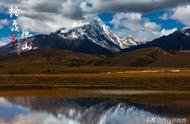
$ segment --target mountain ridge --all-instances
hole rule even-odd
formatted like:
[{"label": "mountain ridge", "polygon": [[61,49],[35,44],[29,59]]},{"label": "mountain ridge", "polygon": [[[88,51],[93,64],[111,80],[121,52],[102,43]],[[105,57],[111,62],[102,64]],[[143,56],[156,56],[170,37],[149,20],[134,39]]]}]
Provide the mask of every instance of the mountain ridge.
[{"label": "mountain ridge", "polygon": [[176,31],[173,33],[167,36],[163,36],[152,41],[144,43],[145,44],[136,45],[138,46],[133,46],[129,48],[122,50],[122,52],[127,52],[139,49],[146,48],[154,47],[158,47],[167,51],[183,51],[190,50],[190,29],[183,29],[185,30],[180,30]]},{"label": "mountain ridge", "polygon": [[105,67],[106,68],[114,69],[118,68],[119,69],[124,68],[122,69],[133,68],[135,69],[138,68],[190,68],[190,52],[168,52],[163,50],[159,48],[147,48],[145,49],[135,50],[135,51],[124,53],[120,53],[112,55],[104,56],[106,55],[93,55],[75,52],[69,50],[57,49],[38,49],[33,51],[29,51],[22,53],[20,57],[15,54],[12,54],[0,56],[0,66],[1,68],[0,73],[13,74],[26,73],[62,73],[64,69],[68,67],[70,68],[74,67],[79,69],[79,67],[84,68],[86,73],[90,72],[90,68],[94,69],[95,68],[101,68],[98,72]]},{"label": "mountain ridge", "polygon": [[[81,26],[69,29],[60,28],[60,29],[55,32],[49,34],[41,34],[30,37],[27,39],[22,39],[20,40],[21,44],[21,48],[26,44],[26,43],[34,49],[47,48],[58,48],[71,50],[77,52],[87,53],[92,54],[110,54],[119,52],[122,49],[126,48],[130,46],[136,45],[134,40],[131,38],[123,40],[124,39],[120,40],[114,33],[112,33],[108,26],[105,25],[99,18],[95,18],[90,22]],[[5,46],[1,47],[0,48],[0,54],[6,54],[15,53],[16,51],[16,44],[18,41],[18,39],[15,43],[11,43]],[[22,53],[23,52],[28,51],[20,49]]]},{"label": "mountain ridge", "polygon": [[[164,50],[169,51],[186,51],[190,50],[190,29],[185,29],[176,31],[173,33],[167,36],[163,36],[152,41],[147,42],[143,44],[140,44],[131,37],[127,37],[124,39],[118,37],[113,33],[111,31],[108,26],[107,26],[98,18],[96,18],[92,20],[92,21],[79,26],[80,27],[68,28],[70,29],[61,28],[56,31],[49,34],[41,34],[35,35],[26,39],[20,39],[21,44],[21,53],[29,50],[42,49],[46,49],[50,48],[70,50],[74,52],[101,55],[108,55],[120,53],[133,51],[139,49],[154,47],[158,47]],[[0,47],[0,55],[10,54],[18,52],[17,51],[17,45],[18,40],[17,39],[15,43],[11,43],[2,47]],[[22,49],[23,47],[24,49],[23,51]]]}]

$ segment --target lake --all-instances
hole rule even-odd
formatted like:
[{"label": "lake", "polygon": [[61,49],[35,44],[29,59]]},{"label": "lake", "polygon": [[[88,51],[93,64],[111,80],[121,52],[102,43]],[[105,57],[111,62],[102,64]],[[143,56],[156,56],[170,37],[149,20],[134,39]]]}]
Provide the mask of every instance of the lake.
[{"label": "lake", "polygon": [[92,98],[73,98],[51,97],[16,97],[12,98],[6,97],[0,97],[0,124],[173,124],[179,122],[179,124],[186,124],[187,122],[186,118],[182,118],[178,115],[171,117],[168,115],[159,115],[135,106],[130,104],[118,101],[114,99]]}]

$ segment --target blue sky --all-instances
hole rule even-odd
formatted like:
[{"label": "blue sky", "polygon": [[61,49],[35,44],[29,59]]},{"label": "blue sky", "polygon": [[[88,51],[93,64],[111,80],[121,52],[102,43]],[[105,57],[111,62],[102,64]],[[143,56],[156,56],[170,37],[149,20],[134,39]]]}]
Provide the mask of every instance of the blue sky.
[{"label": "blue sky", "polygon": [[[6,37],[10,35],[11,32],[10,31],[9,26],[11,25],[3,25],[3,26],[0,30],[0,38]],[[7,16],[3,13],[0,13],[0,20],[5,19],[9,19],[9,16]]]},{"label": "blue sky", "polygon": [[[178,21],[173,19],[169,19],[165,20],[160,19],[160,15],[161,17],[165,12],[166,14],[167,10],[162,10],[158,11],[145,13],[143,13],[143,17],[145,17],[149,19],[151,19],[149,20],[157,23],[160,24],[162,28],[166,28],[169,29],[173,28],[182,29],[186,26],[184,24]],[[114,13],[104,12],[102,13],[101,13],[98,15],[101,19],[102,20],[106,23],[105,24],[109,26],[109,27],[113,27],[113,25],[109,23],[112,19],[114,15]]]},{"label": "blue sky", "polygon": [[[102,0],[78,0],[74,1],[68,0],[56,0],[52,1],[44,0],[30,0],[26,1],[22,0],[12,0],[8,1],[4,0],[1,0],[0,5],[0,45],[4,45],[5,43],[10,42],[9,37],[10,39],[12,33],[11,29],[12,21],[13,19],[17,19],[20,28],[28,28],[33,34],[44,33],[49,33],[57,30],[58,28],[65,27],[67,28],[74,27],[84,24],[89,21],[95,17],[100,17],[111,30],[117,35],[122,38],[127,37],[132,37],[136,40],[140,42],[144,42],[149,41],[161,36],[169,34],[179,29],[186,28],[190,26],[190,19],[189,15],[190,9],[190,4],[189,0],[181,0],[179,3],[179,0],[141,0],[143,1],[131,0],[126,1],[120,0],[108,0],[110,1]],[[20,10],[18,18],[10,18],[8,12],[8,8],[11,6],[17,6]],[[17,37],[19,37],[21,33],[17,33]]]},{"label": "blue sky", "polygon": [[166,29],[176,28],[180,29],[185,27],[185,25],[178,21],[174,19],[170,19],[164,20],[160,18],[163,14],[172,11],[170,10],[159,10],[159,11],[144,13],[143,16],[150,19],[152,21],[157,23],[161,25],[162,28],[168,28]]}]

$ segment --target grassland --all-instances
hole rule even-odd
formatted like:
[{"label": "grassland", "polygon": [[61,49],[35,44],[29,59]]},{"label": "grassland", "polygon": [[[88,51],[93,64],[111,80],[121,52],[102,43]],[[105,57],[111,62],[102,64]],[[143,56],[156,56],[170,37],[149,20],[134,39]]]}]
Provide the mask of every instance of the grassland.
[{"label": "grassland", "polygon": [[[44,50],[31,52],[21,55],[21,57],[11,55],[0,57],[0,96],[45,96],[52,97],[56,96],[65,97],[98,97],[113,98],[140,106],[143,106],[144,108],[162,112],[166,112],[186,114],[190,114],[190,80],[189,61],[185,61],[187,56],[180,56],[187,53],[167,53],[159,49],[152,49],[147,51],[148,50],[134,52],[129,54],[121,54],[113,56],[102,56],[90,55],[62,50]],[[161,91],[171,91],[174,93],[144,94],[103,94],[99,92],[92,92],[95,90],[117,90],[135,90],[142,91],[146,90]],[[171,61],[171,67],[167,65],[169,62],[168,57]],[[175,73],[170,70],[177,70],[180,69],[180,71]]]},{"label": "grassland", "polygon": [[34,89],[47,88],[72,88],[93,89],[129,89],[134,90],[132,89],[145,90],[175,90],[190,91],[190,73],[188,72],[173,73],[169,72],[152,72],[130,71],[123,71],[125,72],[119,71],[121,72],[89,73],[82,73],[60,74],[1,74],[0,77],[0,89],[7,90],[5,89],[10,90],[26,88],[31,89],[36,88]]}]

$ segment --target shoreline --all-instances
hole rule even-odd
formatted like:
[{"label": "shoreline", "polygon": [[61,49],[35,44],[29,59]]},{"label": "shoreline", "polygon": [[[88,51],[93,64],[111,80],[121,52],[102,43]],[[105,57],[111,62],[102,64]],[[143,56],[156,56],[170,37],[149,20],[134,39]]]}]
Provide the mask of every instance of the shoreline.
[{"label": "shoreline", "polygon": [[124,102],[133,104],[149,110],[149,109],[158,113],[161,111],[161,113],[178,113],[182,115],[186,115],[190,116],[190,73],[188,72],[170,73],[172,72],[148,72],[144,73],[140,72],[134,72],[132,73],[113,73],[109,74],[103,73],[97,73],[57,74],[0,74],[0,96],[5,97],[56,97],[73,98],[77,97],[88,98],[92,97],[95,98],[104,98],[115,99]]}]

